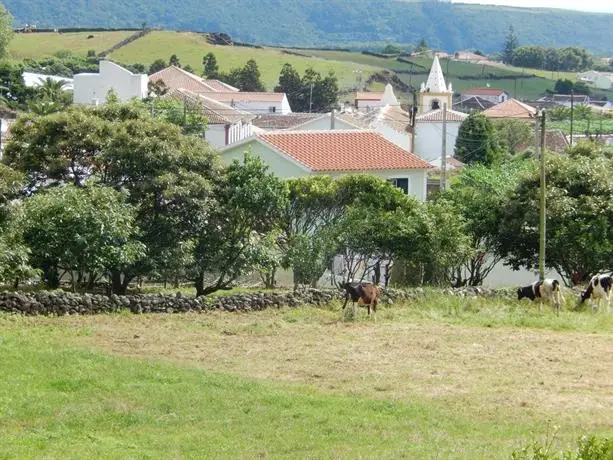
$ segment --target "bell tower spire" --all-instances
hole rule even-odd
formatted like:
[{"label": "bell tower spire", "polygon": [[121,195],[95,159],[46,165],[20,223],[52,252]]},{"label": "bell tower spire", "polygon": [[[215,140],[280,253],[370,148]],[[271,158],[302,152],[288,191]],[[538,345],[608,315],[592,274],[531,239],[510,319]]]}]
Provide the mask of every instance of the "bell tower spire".
[{"label": "bell tower spire", "polygon": [[434,59],[427,81],[421,85],[419,100],[419,113],[422,114],[434,110],[441,109],[445,103],[450,110],[452,106],[453,92],[451,83],[447,87],[438,56],[435,54]]}]

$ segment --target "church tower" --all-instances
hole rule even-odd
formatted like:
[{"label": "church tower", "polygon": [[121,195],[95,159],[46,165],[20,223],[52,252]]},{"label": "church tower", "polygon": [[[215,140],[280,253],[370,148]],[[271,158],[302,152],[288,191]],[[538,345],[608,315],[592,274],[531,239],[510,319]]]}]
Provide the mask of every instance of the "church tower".
[{"label": "church tower", "polygon": [[435,55],[431,70],[426,83],[422,83],[419,96],[419,114],[423,114],[435,110],[443,108],[443,104],[447,104],[447,109],[452,110],[453,92],[451,82],[447,87],[445,80],[439,61],[438,55]]}]

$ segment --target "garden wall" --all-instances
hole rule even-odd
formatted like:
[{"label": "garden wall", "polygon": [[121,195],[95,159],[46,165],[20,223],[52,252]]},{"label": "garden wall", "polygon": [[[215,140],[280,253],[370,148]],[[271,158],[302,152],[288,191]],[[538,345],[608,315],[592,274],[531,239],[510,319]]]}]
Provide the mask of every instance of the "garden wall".
[{"label": "garden wall", "polygon": [[[194,298],[178,293],[174,295],[141,295],[111,296],[88,294],[78,294],[60,291],[16,292],[0,292],[0,311],[16,314],[31,315],[64,315],[81,314],[86,315],[118,312],[126,309],[134,313],[179,313],[192,311],[201,312],[216,310],[232,312],[237,311],[245,312],[269,308],[292,307],[303,305],[319,306],[328,304],[334,300],[340,300],[340,291],[332,290],[302,289],[290,292],[266,291],[222,296]],[[427,293],[435,293],[467,297],[490,297],[513,296],[509,291],[498,291],[473,288],[449,289],[435,291],[416,288],[403,290],[389,289],[382,294],[382,302],[389,304],[399,301],[410,301],[425,297]]]}]

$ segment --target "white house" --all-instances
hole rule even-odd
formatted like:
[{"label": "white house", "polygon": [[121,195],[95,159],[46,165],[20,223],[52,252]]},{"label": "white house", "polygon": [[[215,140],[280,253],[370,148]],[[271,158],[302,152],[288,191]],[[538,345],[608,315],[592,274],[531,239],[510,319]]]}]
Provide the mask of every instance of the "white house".
[{"label": "white house", "polygon": [[73,91],[73,79],[61,76],[46,75],[38,73],[30,72],[23,72],[22,75],[24,82],[25,87],[34,88],[41,86],[45,81],[49,79],[55,82],[64,82],[63,90],[68,91]]},{"label": "white house", "polygon": [[203,93],[208,97],[241,110],[251,113],[255,115],[271,113],[284,115],[292,112],[289,102],[285,93],[263,92],[215,92]]},{"label": "white house", "polygon": [[175,66],[170,66],[149,76],[149,82],[154,83],[158,81],[162,81],[168,89],[185,89],[196,93],[217,92],[239,92],[237,88],[215,79],[210,80],[206,80],[196,75]]},{"label": "white house", "polygon": [[255,117],[254,115],[237,109],[209,98],[202,94],[198,94],[184,89],[172,90],[164,97],[173,97],[183,100],[186,105],[189,105],[191,110],[200,110],[208,122],[204,134],[205,140],[215,148],[220,148],[243,140],[253,134],[253,128],[252,121]]},{"label": "white house", "polygon": [[607,89],[605,90],[613,89],[613,72],[600,72],[592,70],[585,72],[576,74],[578,80],[589,84],[594,86],[599,89]]},{"label": "white house", "polygon": [[134,98],[138,99],[142,99],[146,97],[148,93],[148,75],[134,74],[126,69],[108,60],[102,60],[100,63],[99,73],[82,73],[74,76],[74,88],[73,97],[74,103],[94,105],[104,104],[109,91],[113,90],[121,102],[126,102]]},{"label": "white house", "polygon": [[498,104],[504,102],[509,99],[509,95],[505,90],[499,89],[486,87],[484,88],[473,88],[466,90],[461,93],[461,101],[465,101],[470,99],[474,97],[478,97],[493,103],[494,104]]},{"label": "white house", "polygon": [[242,160],[244,153],[248,151],[262,159],[278,177],[283,179],[322,174],[338,177],[347,174],[371,174],[391,181],[406,193],[421,200],[426,200],[427,172],[433,167],[418,157],[397,146],[373,130],[327,131],[280,131],[259,133],[236,144],[220,149],[221,159],[227,164],[237,159]]},{"label": "white house", "polygon": [[[422,158],[430,163],[433,160],[440,159],[442,155],[443,139],[443,110],[440,109],[431,111],[416,117],[413,138],[413,151]],[[460,126],[465,119],[470,115],[452,110],[447,110],[446,115],[446,156],[454,156],[455,146]]]}]

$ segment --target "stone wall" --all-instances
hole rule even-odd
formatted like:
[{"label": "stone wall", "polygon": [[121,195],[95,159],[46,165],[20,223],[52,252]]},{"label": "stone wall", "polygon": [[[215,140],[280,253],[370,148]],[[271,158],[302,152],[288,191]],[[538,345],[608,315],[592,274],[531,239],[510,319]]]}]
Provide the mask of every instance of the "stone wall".
[{"label": "stone wall", "polygon": [[[325,305],[341,298],[340,292],[335,290],[302,289],[290,292],[267,291],[212,297],[194,297],[184,296],[179,293],[175,295],[141,295],[111,296],[87,294],[77,294],[61,291],[15,292],[0,292],[0,311],[16,314],[33,315],[51,315],[94,314],[118,312],[122,310],[129,310],[134,313],[177,313],[193,311],[204,312],[213,310],[245,312],[269,308],[292,307],[303,305]],[[402,290],[390,289],[383,292],[382,303],[392,304],[398,301],[408,301],[420,299],[431,293],[475,298],[480,297],[510,297],[515,294],[510,291],[499,291],[471,288],[436,290],[418,288]]]}]

